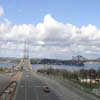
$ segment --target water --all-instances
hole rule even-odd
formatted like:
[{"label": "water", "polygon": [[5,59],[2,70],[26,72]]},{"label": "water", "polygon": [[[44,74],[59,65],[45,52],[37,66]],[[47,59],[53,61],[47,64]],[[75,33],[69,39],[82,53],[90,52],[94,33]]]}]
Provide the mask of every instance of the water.
[{"label": "water", "polygon": [[0,63],[0,67],[7,68],[5,67],[9,67],[9,68],[16,65],[17,64],[11,63]]},{"label": "water", "polygon": [[55,69],[64,69],[72,71],[79,70],[85,67],[81,66],[82,67],[74,66],[62,65],[45,65],[39,64],[35,64],[31,67],[34,67],[32,68],[36,70],[42,68],[47,68],[51,67]]},{"label": "water", "polygon": [[100,69],[100,64],[94,64],[96,63],[92,64],[86,64],[83,66],[76,66],[62,65],[45,65],[39,64],[35,64],[31,67],[34,67],[32,68],[36,70],[40,68],[47,68],[51,66],[52,68],[59,69],[65,69],[71,71],[77,71],[84,68],[85,69],[93,69],[97,70]]},{"label": "water", "polygon": [[[96,70],[100,69],[100,64],[94,64],[96,63],[92,64],[85,64],[85,66],[76,66],[62,65],[47,65],[39,64],[35,64],[31,67],[33,67],[33,69],[37,70],[35,69],[43,68],[47,68],[51,66],[51,67],[57,69],[55,68],[60,69],[64,69],[72,71],[73,71],[77,70],[75,71],[82,69],[82,68],[87,69],[91,69],[92,68]],[[9,67],[9,68],[13,66],[16,66],[16,64],[12,63],[0,63],[0,67]]]}]

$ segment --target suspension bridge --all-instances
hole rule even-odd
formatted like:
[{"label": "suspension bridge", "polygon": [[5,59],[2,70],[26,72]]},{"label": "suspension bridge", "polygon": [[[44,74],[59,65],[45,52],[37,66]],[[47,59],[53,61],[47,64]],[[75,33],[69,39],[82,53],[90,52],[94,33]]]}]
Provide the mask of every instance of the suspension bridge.
[{"label": "suspension bridge", "polygon": [[[34,74],[32,70],[32,66],[29,58],[30,54],[29,56],[30,50],[29,51],[30,47],[31,46],[48,46],[46,45],[52,46],[52,43],[44,44],[35,43],[31,41],[25,41],[27,40],[23,41],[9,40],[0,40],[0,44],[11,45],[9,46],[13,45],[12,47],[14,48],[5,48],[8,50],[12,49],[15,50],[19,48],[15,48],[15,43],[16,45],[19,44],[23,44],[23,47],[18,49],[21,50],[23,52],[23,56],[21,57],[21,61],[16,66],[16,67],[18,70],[13,72],[13,73],[9,78],[9,79],[0,91],[0,100],[34,100],[32,99],[37,100],[60,100],[56,93],[53,91],[48,94],[47,95],[44,91],[43,93],[43,87],[47,86],[47,84],[45,82],[41,81],[41,78],[39,78]],[[73,63],[71,64],[81,64],[79,65],[83,64],[83,63],[88,61],[89,60],[80,55],[77,56],[73,57],[72,56],[72,61]],[[58,46],[58,44],[53,44],[53,46]],[[84,99],[87,100],[92,100],[90,99]],[[3,48],[1,47],[0,47],[1,50]],[[70,99],[71,100],[72,100],[71,96]],[[78,94],[73,94],[76,95]],[[67,90],[66,92],[68,92]],[[84,98],[83,96],[82,98]]]}]

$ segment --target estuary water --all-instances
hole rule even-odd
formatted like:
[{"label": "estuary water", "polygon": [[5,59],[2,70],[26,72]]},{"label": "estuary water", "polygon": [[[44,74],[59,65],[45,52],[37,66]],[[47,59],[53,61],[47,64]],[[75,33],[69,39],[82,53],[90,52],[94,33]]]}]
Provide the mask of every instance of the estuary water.
[{"label": "estuary water", "polygon": [[3,68],[7,67],[11,68],[12,66],[16,66],[16,64],[12,63],[0,63],[0,67],[4,67]]},{"label": "estuary water", "polygon": [[[42,68],[50,68],[51,67],[55,69],[64,69],[72,71],[75,71],[76,69],[76,71],[84,68],[85,69],[92,69],[90,68],[97,70],[99,69],[100,71],[100,64],[94,64],[96,63],[92,64],[86,64],[83,66],[76,66],[62,65],[50,65],[36,64],[32,65],[34,71],[35,70]],[[16,66],[16,64],[12,63],[0,63],[0,67],[9,67],[9,68],[13,66]]]},{"label": "estuary water", "polygon": [[83,66],[76,66],[62,65],[46,65],[38,64],[34,64],[33,67],[33,69],[38,70],[36,69],[45,68],[51,68],[49,67],[56,69],[65,69],[71,71],[76,71],[84,68],[85,69],[93,69],[98,70],[99,69],[100,71],[100,64],[86,64]]}]

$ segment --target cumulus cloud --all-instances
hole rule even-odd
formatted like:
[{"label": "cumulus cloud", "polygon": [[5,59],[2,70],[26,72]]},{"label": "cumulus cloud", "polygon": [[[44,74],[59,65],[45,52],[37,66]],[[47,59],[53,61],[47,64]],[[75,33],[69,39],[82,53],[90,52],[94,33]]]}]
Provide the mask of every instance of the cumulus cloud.
[{"label": "cumulus cloud", "polygon": [[2,6],[0,6],[0,16],[3,16],[4,14],[4,10]]},{"label": "cumulus cloud", "polygon": [[[88,24],[90,25],[78,27],[69,23],[64,24],[64,23],[58,21],[48,14],[44,17],[43,22],[38,23],[37,25],[27,24],[22,24],[18,25],[10,23],[10,21],[6,20],[5,19],[6,23],[4,23],[4,22],[0,24],[0,39],[13,40],[18,40],[16,41],[23,40],[27,40],[31,41],[30,47],[31,45],[32,47],[30,48],[31,54],[31,56],[38,57],[46,57],[53,58],[66,59],[70,58],[74,55],[80,54],[86,57],[97,57],[95,56],[99,55],[100,47],[100,29],[99,29],[94,25]],[[18,43],[17,47],[22,47],[21,43],[20,46]],[[6,47],[9,48],[9,45]]]}]

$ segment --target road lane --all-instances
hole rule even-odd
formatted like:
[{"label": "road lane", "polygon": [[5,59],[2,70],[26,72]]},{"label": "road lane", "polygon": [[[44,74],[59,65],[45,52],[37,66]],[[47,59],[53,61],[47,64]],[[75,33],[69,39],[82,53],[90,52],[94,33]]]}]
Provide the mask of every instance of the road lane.
[{"label": "road lane", "polygon": [[76,87],[75,87],[71,84],[69,83],[71,82],[66,82],[63,80],[54,79],[49,77],[44,76],[40,74],[34,73],[35,76],[39,79],[47,84],[49,84],[47,85],[53,89],[51,90],[53,90],[59,95],[61,100],[100,100],[100,97],[95,96],[91,94],[89,94],[85,92],[84,92]]},{"label": "road lane", "polygon": [[2,90],[7,84],[10,78],[11,77],[5,74],[0,74],[0,90]]},{"label": "road lane", "polygon": [[19,87],[18,87],[15,100],[59,100],[58,96],[51,90],[50,93],[47,93],[43,91],[43,86],[47,86],[46,85],[45,83],[40,81],[39,79],[34,76],[30,74],[30,71],[23,71],[22,79],[21,80],[19,84]]}]

